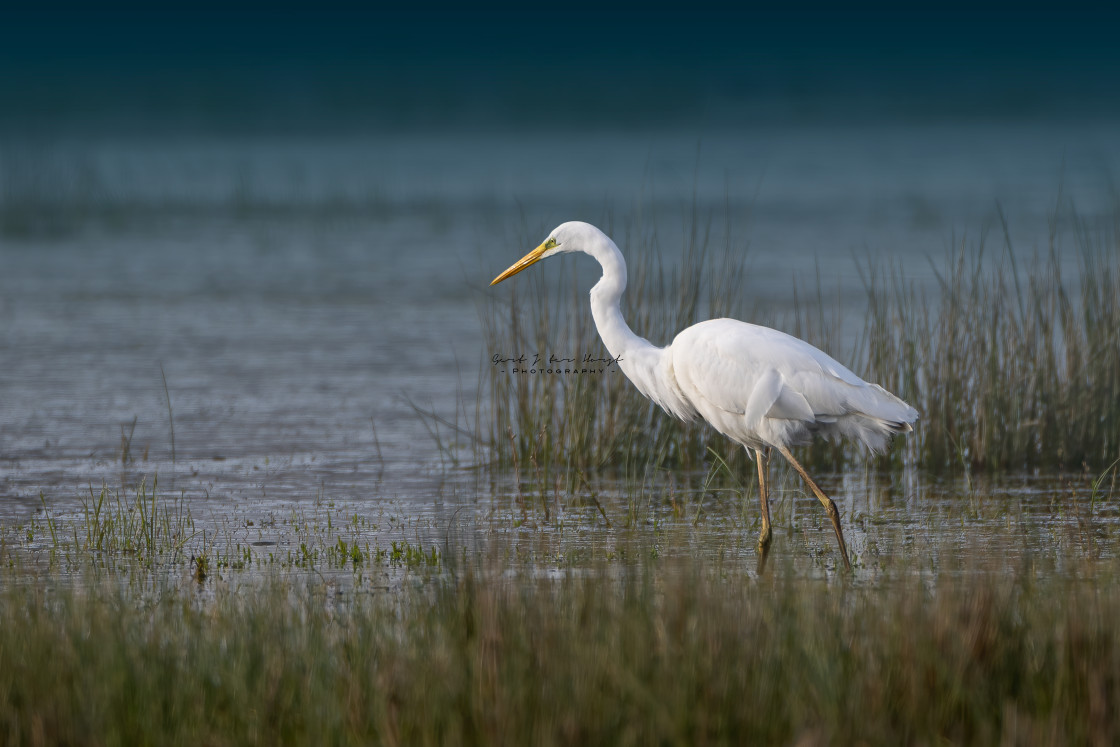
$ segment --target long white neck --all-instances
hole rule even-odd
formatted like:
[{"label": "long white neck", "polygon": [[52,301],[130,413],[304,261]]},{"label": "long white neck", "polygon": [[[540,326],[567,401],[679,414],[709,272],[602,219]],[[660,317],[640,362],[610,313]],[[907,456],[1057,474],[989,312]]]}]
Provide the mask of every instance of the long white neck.
[{"label": "long white neck", "polygon": [[603,241],[593,243],[584,250],[599,262],[603,270],[602,278],[591,288],[590,297],[593,318],[601,338],[612,358],[621,358],[622,369],[627,372],[627,358],[633,359],[641,352],[659,350],[647,340],[636,335],[627,324],[621,313],[620,300],[627,283],[626,267],[622,254],[613,241],[603,235]]},{"label": "long white neck", "polygon": [[597,238],[585,241],[581,249],[599,262],[603,270],[603,276],[590,292],[592,315],[601,338],[612,357],[617,358],[622,371],[642,393],[671,414],[685,420],[691,420],[697,412],[679,388],[671,371],[669,348],[658,347],[633,332],[623,318],[620,308],[620,299],[626,287],[627,279],[625,262],[616,244],[596,229]]}]

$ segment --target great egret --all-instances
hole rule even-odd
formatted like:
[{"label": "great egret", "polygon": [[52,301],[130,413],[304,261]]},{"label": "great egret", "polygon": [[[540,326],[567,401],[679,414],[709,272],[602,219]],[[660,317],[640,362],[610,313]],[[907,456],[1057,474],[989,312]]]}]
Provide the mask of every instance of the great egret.
[{"label": "great egret", "polygon": [[491,281],[493,286],[544,259],[563,253],[584,252],[598,261],[604,273],[589,293],[593,318],[604,345],[639,391],[672,415],[687,422],[702,416],[712,427],[754,453],[759,477],[762,524],[758,541],[763,561],[771,540],[767,477],[770,448],[775,449],[792,464],[829,514],[846,567],[850,566],[837,508],[790,452],[790,447],[807,443],[816,435],[853,438],[874,451],[882,451],[891,434],[911,431],[918,414],[914,408],[876,384],[867,383],[827,354],[804,341],[776,330],[727,318],[700,322],[680,332],[669,346],[661,348],[633,333],[622,316],[619,303],[627,282],[626,264],[618,246],[598,228],[584,222],[566,222],[553,230],[545,241]]}]

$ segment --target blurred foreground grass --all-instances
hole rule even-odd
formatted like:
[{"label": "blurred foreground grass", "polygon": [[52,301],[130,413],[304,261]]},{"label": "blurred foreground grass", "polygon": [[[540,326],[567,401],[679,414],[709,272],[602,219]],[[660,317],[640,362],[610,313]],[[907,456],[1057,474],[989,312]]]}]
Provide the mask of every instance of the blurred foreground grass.
[{"label": "blurred foreground grass", "polygon": [[688,563],[672,569],[636,566],[540,581],[473,571],[393,594],[346,594],[314,582],[269,581],[262,586],[218,588],[205,599],[193,588],[167,589],[143,603],[110,582],[65,590],[26,585],[0,592],[0,733],[7,744],[199,743],[204,744],[350,743],[667,744],[766,743],[1114,743],[1120,735],[1120,646],[1114,625],[1120,610],[1118,578],[1079,581],[985,575],[960,582],[911,577],[874,587],[810,580],[785,571],[760,580],[716,575]]}]

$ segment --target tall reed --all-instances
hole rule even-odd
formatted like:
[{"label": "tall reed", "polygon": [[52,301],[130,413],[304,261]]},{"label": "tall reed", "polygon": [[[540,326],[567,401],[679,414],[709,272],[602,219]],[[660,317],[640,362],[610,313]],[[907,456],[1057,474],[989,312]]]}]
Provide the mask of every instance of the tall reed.
[{"label": "tall reed", "polygon": [[[1063,252],[1052,232],[1046,252],[1031,256],[1022,268],[1011,246],[987,263],[983,241],[972,251],[962,241],[938,268],[937,295],[922,298],[899,270],[873,269],[869,278],[864,369],[870,377],[899,382],[899,390],[923,413],[915,439],[912,462],[933,470],[958,465],[976,471],[1101,471],[1120,456],[1120,244],[1115,233],[1100,235],[1077,220],[1074,248]],[[1077,269],[1067,271],[1072,258]]]}]

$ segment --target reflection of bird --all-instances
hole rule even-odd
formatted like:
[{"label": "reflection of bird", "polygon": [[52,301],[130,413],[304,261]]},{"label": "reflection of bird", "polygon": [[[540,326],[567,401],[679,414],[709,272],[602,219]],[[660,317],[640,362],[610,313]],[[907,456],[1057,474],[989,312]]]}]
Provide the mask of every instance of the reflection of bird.
[{"label": "reflection of bird", "polygon": [[890,434],[911,431],[918,411],[878,385],[867,383],[818,348],[777,330],[725,318],[701,322],[680,332],[669,346],[659,348],[634,333],[622,317],[619,303],[627,282],[626,263],[616,244],[596,227],[582,222],[566,222],[554,230],[544,242],[493,280],[492,286],[544,259],[560,253],[583,252],[598,260],[604,273],[590,293],[593,318],[605,346],[635,387],[667,412],[687,422],[700,416],[717,430],[756,454],[763,521],[758,541],[764,561],[771,537],[766,473],[770,448],[776,449],[794,466],[829,514],[846,567],[850,565],[837,508],[788,450],[790,446],[808,443],[814,435],[853,438],[875,451],[882,451]]}]

